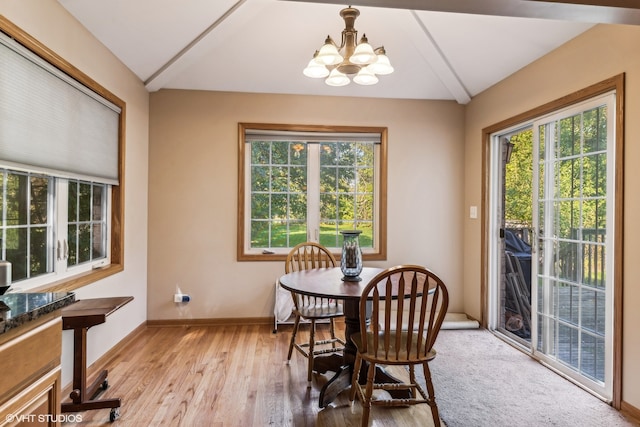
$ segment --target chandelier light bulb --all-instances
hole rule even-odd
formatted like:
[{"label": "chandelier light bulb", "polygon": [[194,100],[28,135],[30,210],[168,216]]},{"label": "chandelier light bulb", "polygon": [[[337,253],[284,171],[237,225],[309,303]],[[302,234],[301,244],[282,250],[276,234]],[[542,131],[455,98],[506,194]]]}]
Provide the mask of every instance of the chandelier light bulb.
[{"label": "chandelier light bulb", "polygon": [[309,61],[307,67],[303,70],[303,74],[308,77],[315,78],[323,78],[329,76],[329,71],[323,64],[319,63],[314,58]]},{"label": "chandelier light bulb", "polygon": [[360,85],[371,85],[376,84],[379,80],[374,73],[370,71],[369,67],[363,67],[357,74],[353,79],[354,82]]},{"label": "chandelier light bulb", "polygon": [[336,46],[330,37],[328,36],[324,44],[321,48],[318,54],[315,59],[318,62],[324,65],[336,65],[342,62],[344,58],[340,54]]},{"label": "chandelier light bulb", "polygon": [[370,71],[378,75],[386,75],[391,74],[394,70],[390,63],[389,59],[384,52],[382,48],[383,53],[377,54],[377,61],[376,61],[368,66]]},{"label": "chandelier light bulb", "polygon": [[349,77],[336,68],[331,71],[329,77],[325,81],[327,85],[338,87],[348,85],[350,81]]},{"label": "chandelier light bulb", "polygon": [[365,34],[363,36],[360,42],[356,47],[355,51],[349,59],[352,63],[360,65],[365,65],[373,63],[377,60],[377,56],[374,52],[373,48],[368,42]]}]

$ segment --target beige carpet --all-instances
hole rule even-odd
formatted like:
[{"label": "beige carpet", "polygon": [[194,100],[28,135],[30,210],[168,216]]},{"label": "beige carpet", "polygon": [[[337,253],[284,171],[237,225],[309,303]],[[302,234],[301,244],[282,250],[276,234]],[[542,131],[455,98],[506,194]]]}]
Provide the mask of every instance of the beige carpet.
[{"label": "beige carpet", "polygon": [[448,427],[532,427],[545,426],[572,427],[635,426],[610,406],[566,380],[483,329],[465,330],[442,330],[435,345],[438,354],[435,360],[430,363],[440,415]]}]

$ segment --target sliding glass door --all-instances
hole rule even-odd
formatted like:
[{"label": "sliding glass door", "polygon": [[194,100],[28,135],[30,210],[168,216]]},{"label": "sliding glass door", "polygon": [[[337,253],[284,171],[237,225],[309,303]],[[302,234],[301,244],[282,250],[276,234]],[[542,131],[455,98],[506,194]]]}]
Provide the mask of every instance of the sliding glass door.
[{"label": "sliding glass door", "polygon": [[517,128],[493,135],[494,164],[502,164],[494,174],[492,189],[493,198],[492,221],[499,234],[492,245],[493,277],[497,285],[491,289],[493,327],[530,351],[537,358],[608,400],[612,397],[613,363],[614,175],[615,155],[614,130],[615,94],[608,94],[521,125]]}]

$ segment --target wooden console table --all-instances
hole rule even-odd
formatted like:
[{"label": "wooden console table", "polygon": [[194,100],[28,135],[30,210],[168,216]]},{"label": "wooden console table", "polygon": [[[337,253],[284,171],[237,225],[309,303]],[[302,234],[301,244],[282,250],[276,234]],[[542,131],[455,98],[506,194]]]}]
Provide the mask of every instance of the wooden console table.
[{"label": "wooden console table", "polygon": [[108,387],[107,370],[103,370],[91,384],[87,386],[86,359],[87,332],[90,327],[106,322],[106,317],[132,300],[131,296],[124,297],[112,297],[80,300],[62,310],[62,325],[64,330],[74,329],[73,391],[69,394],[72,402],[64,402],[61,406],[62,412],[75,412],[94,409],[111,408],[110,421],[114,421],[118,417],[121,404],[120,398],[104,399],[94,399],[101,386],[103,390]]}]

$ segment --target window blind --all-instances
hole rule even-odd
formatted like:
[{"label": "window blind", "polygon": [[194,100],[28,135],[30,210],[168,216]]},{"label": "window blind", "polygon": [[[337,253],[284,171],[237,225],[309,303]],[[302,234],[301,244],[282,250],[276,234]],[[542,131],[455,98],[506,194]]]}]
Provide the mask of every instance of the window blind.
[{"label": "window blind", "polygon": [[73,178],[118,185],[118,150],[119,126],[121,109],[0,32],[0,166],[64,177]]}]

